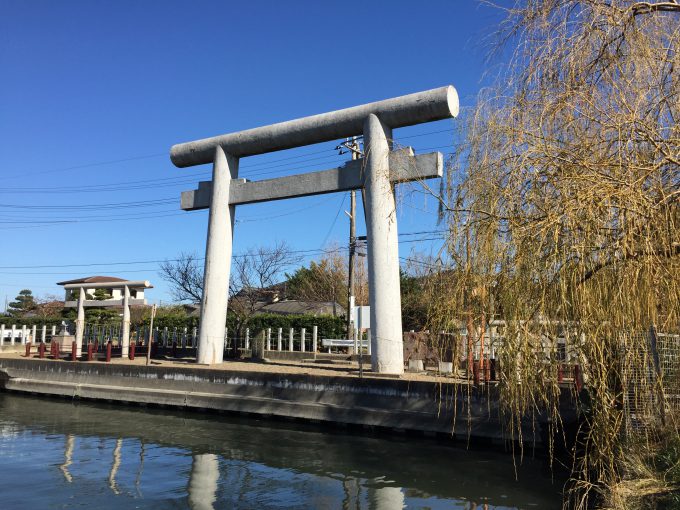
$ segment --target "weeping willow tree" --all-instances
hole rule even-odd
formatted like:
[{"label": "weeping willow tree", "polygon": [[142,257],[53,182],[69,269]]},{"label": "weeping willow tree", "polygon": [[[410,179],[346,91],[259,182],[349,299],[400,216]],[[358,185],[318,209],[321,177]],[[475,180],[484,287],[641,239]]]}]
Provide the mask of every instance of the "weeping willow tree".
[{"label": "weeping willow tree", "polygon": [[[467,328],[469,339],[493,318],[503,319],[503,342],[498,347],[501,400],[506,421],[515,439],[521,440],[521,419],[541,413],[550,417],[559,436],[558,338],[566,338],[570,355],[582,368],[588,404],[581,398],[581,429],[573,451],[571,506],[584,508],[595,499],[612,502],[615,487],[627,476],[625,465],[632,443],[650,445],[658,438],[656,426],[641,426],[634,436],[628,432],[631,405],[639,415],[665,407],[662,378],[647,376],[654,357],[649,331],[677,332],[680,319],[680,79],[680,5],[677,1],[640,2],[625,0],[525,0],[508,9],[501,33],[502,52],[511,52],[511,61],[494,88],[485,91],[463,121],[464,141],[450,163],[447,179],[439,196],[443,215],[450,231],[448,249],[457,277],[448,279],[446,292],[439,288],[430,312],[431,329],[444,329],[454,323]],[[678,434],[672,413],[663,417],[672,434]]]}]

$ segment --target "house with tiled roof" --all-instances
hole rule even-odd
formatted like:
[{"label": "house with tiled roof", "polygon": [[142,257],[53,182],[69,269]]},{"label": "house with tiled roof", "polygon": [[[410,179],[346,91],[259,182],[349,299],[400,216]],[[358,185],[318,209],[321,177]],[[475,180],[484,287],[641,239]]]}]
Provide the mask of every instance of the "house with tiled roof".
[{"label": "house with tiled roof", "polygon": [[[287,300],[259,301],[254,305],[254,315],[272,314],[279,315],[310,315],[317,316],[321,315],[344,316],[346,312],[345,308],[337,302],[305,301],[301,300]],[[200,303],[183,305],[189,316],[200,317]]]}]

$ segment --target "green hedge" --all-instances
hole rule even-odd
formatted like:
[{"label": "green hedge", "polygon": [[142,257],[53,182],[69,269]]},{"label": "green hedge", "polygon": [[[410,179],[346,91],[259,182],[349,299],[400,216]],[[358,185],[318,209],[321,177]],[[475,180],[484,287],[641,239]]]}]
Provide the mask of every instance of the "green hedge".
[{"label": "green hedge", "polygon": [[[266,314],[252,316],[246,325],[241,328],[243,332],[247,326],[254,333],[260,330],[270,328],[275,332],[279,328],[283,328],[285,336],[290,328],[294,328],[298,335],[300,328],[306,328],[309,335],[311,335],[312,327],[317,325],[319,338],[343,338],[345,334],[345,318],[328,315],[315,316],[311,315],[288,315]],[[154,320],[154,327],[181,330],[186,327],[190,330],[199,325],[199,317],[189,317],[184,313],[176,311],[160,311]],[[26,324],[29,328],[34,325],[40,326],[44,324],[49,327],[53,325],[59,326],[63,320],[74,322],[70,319],[56,318],[43,319],[35,318],[24,318],[0,317],[0,324],[5,324],[6,328],[14,324],[19,327]],[[231,332],[236,331],[237,319],[232,313],[227,316],[227,326]],[[120,323],[120,317],[113,320],[100,323]],[[150,319],[148,317],[143,320],[143,325],[148,326]],[[133,323],[132,330],[137,329]]]},{"label": "green hedge", "polygon": [[[344,337],[345,321],[343,317],[336,317],[328,315],[315,316],[311,315],[288,315],[267,314],[263,315],[256,315],[250,318],[247,324],[242,326],[241,332],[244,332],[246,327],[250,328],[252,333],[269,328],[275,331],[279,328],[283,328],[286,335],[289,329],[294,328],[298,333],[301,328],[306,328],[310,336],[313,326],[318,326],[318,332],[319,338],[339,338]],[[199,318],[178,314],[158,315],[154,320],[154,326],[162,329],[166,327],[170,330],[176,329],[181,330],[186,327],[190,330],[199,326]],[[237,328],[237,319],[235,315],[229,313],[226,324],[231,336]],[[145,319],[143,324],[148,326],[150,319]]]},{"label": "green hedge", "polygon": [[[195,327],[198,327],[199,321],[199,317],[190,317],[185,315],[173,314],[166,315],[159,315],[154,318],[154,328],[158,327],[158,328],[162,329],[167,327],[170,331],[175,328],[182,329],[186,327],[190,330]],[[150,318],[146,318],[142,321],[144,326],[148,326],[150,322]]]},{"label": "green hedge", "polygon": [[[264,314],[251,317],[247,326],[253,332],[269,328],[276,332],[278,328],[282,328],[285,336],[290,328],[294,328],[298,332],[301,328],[305,328],[310,336],[313,326],[317,326],[319,338],[340,338],[344,337],[345,325],[345,319],[342,317],[337,317],[329,315],[321,315],[317,316],[309,315],[288,315]],[[230,314],[227,319],[227,327],[231,330],[236,329],[236,318]]]}]

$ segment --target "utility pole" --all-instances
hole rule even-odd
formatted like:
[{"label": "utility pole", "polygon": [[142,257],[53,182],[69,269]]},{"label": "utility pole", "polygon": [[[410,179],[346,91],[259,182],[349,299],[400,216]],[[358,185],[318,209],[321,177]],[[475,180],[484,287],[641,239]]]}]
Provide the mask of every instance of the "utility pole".
[{"label": "utility pole", "polygon": [[[348,287],[348,307],[346,319],[347,319],[347,332],[348,338],[352,338],[352,328],[351,311],[354,304],[354,265],[356,253],[356,190],[350,190],[350,211],[348,215],[350,220],[349,239]],[[340,154],[344,154],[347,151],[351,153],[352,160],[358,160],[361,154],[358,139],[355,135],[336,148],[340,150]]]}]

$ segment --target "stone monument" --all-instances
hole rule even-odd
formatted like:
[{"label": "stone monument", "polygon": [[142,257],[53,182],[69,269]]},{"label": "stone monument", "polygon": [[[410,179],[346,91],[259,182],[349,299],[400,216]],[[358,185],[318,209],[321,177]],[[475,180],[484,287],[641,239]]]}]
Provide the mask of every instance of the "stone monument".
[{"label": "stone monument", "polygon": [[[68,328],[66,321],[62,321],[61,326],[59,331],[56,335],[52,336],[52,343],[56,342],[59,346],[60,352],[65,353],[63,352],[70,353],[72,349],[72,345],[75,340],[75,335],[69,333]],[[77,357],[80,357],[82,353],[82,344],[77,344],[77,349],[76,353]]]}]

